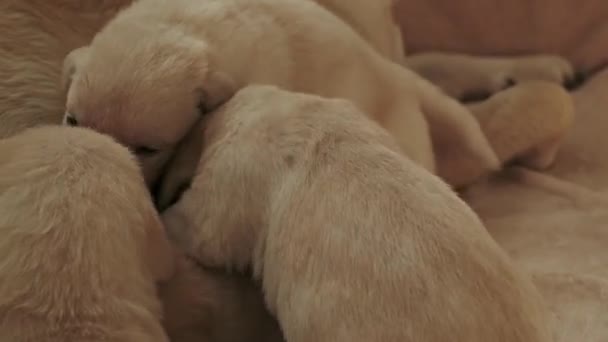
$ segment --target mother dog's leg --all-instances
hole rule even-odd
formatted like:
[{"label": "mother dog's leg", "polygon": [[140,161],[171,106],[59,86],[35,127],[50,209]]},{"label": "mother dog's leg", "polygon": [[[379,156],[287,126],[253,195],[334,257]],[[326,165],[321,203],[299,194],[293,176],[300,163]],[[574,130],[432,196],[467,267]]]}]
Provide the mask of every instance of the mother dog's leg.
[{"label": "mother dog's leg", "polygon": [[423,77],[437,85],[450,96],[462,100],[485,97],[500,91],[514,84],[529,81],[546,81],[563,84],[569,84],[575,80],[575,72],[570,62],[563,58],[555,55],[533,55],[517,57],[481,57],[450,53],[423,53],[407,56],[405,65]]}]

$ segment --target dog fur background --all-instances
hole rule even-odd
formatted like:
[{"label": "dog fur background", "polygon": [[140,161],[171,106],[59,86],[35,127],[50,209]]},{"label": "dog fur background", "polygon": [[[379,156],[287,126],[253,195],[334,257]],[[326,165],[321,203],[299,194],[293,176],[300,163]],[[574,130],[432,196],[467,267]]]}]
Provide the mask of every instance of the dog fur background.
[{"label": "dog fur background", "polygon": [[35,122],[42,124],[59,123],[63,115],[64,100],[60,87],[60,74],[64,57],[71,50],[88,42],[102,25],[122,6],[130,2],[125,0],[74,1],[66,0],[0,0],[0,66],[0,138],[4,138],[30,126]]}]

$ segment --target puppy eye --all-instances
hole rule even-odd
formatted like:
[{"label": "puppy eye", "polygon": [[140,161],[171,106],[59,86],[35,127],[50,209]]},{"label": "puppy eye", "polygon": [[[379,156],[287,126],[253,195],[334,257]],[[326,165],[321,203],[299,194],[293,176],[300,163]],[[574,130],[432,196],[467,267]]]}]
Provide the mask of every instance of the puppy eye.
[{"label": "puppy eye", "polygon": [[68,114],[65,118],[65,123],[70,126],[76,126],[78,125],[78,121],[72,116]]},{"label": "puppy eye", "polygon": [[209,111],[209,110],[204,103],[204,102],[201,101],[198,105],[198,110],[200,115],[202,116],[208,113]]},{"label": "puppy eye", "polygon": [[157,149],[156,149],[148,147],[142,146],[144,147],[137,147],[135,150],[135,154],[139,156],[151,156],[156,154],[160,151]]}]

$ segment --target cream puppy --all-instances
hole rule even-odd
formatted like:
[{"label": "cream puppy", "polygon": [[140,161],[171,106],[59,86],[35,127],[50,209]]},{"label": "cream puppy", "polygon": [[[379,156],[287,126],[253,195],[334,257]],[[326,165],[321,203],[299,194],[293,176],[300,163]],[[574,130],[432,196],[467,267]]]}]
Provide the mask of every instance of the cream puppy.
[{"label": "cream puppy", "polygon": [[97,341],[136,342],[168,342],[167,336],[161,326],[162,307],[156,293],[156,283],[171,278],[174,268],[173,253],[159,218],[152,204],[139,168],[127,149],[107,137],[86,129],[50,126],[42,128],[31,128],[0,142],[0,284],[0,342],[93,342]]},{"label": "cream puppy", "polygon": [[267,306],[277,318],[287,342],[314,342],[493,341],[550,341],[544,309],[539,295],[529,279],[521,274],[488,234],[475,214],[443,182],[400,154],[398,146],[390,136],[347,101],[324,99],[313,95],[295,94],[270,86],[251,86],[240,91],[206,122],[204,136],[204,151],[192,186],[163,216],[169,235],[202,264],[212,267],[242,268],[252,266],[256,277],[262,281]]},{"label": "cream puppy", "polygon": [[498,162],[478,124],[469,111],[428,82],[402,67],[382,57],[352,29],[337,17],[314,2],[298,0],[139,0],[114,18],[93,40],[89,46],[76,49],[66,57],[64,71],[66,87],[68,91],[65,124],[89,127],[110,135],[133,150],[139,157],[149,184],[155,183],[175,147],[191,128],[202,112],[207,112],[229,99],[235,91],[249,84],[270,84],[291,90],[350,100],[392,134],[405,154],[430,171],[435,171],[435,162],[431,136],[450,136],[453,144],[460,144],[462,153],[468,153],[483,161],[488,168],[498,168]]}]

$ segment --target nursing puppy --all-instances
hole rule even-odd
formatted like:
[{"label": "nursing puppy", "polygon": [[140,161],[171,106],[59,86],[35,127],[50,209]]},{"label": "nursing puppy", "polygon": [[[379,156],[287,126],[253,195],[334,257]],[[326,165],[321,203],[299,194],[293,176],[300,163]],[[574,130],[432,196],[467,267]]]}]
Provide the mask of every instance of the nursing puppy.
[{"label": "nursing puppy", "polygon": [[256,277],[262,281],[267,307],[277,318],[287,342],[364,341],[400,342],[407,341],[550,341],[543,305],[530,280],[520,273],[489,235],[473,212],[443,182],[400,154],[398,146],[390,136],[347,101],[325,99],[312,95],[290,93],[271,86],[252,86],[242,90],[207,120],[204,133],[204,151],[192,187],[162,215],[169,235],[202,264],[212,267],[242,268],[252,266]]},{"label": "nursing puppy", "polygon": [[208,112],[230,98],[235,91],[249,84],[272,84],[291,90],[351,100],[392,134],[405,154],[430,171],[435,171],[434,154],[430,136],[451,137],[453,144],[460,144],[462,153],[470,153],[490,168],[498,168],[498,162],[479,126],[469,111],[428,82],[402,67],[385,59],[343,21],[314,2],[298,0],[174,0],[139,0],[114,18],[93,40],[89,46],[76,49],[66,57],[64,70],[65,82],[68,90],[65,124],[89,127],[112,136],[135,152],[143,166],[148,184],[154,184],[175,147],[191,128],[202,112]]},{"label": "nursing puppy", "polygon": [[168,342],[161,325],[161,305],[156,293],[156,282],[168,280],[174,271],[172,249],[152,204],[137,164],[128,151],[110,138],[86,129],[49,126],[42,128],[31,128],[21,133],[0,141],[0,262],[0,342],[88,342],[101,341],[140,342]]}]

